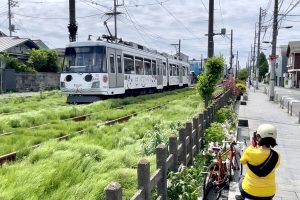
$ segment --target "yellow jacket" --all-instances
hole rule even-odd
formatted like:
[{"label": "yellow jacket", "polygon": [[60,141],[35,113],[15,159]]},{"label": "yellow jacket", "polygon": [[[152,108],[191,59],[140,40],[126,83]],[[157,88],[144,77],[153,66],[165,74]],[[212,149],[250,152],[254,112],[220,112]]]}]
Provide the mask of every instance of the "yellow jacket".
[{"label": "yellow jacket", "polygon": [[[251,170],[247,168],[246,170],[246,174],[242,183],[242,187],[245,192],[253,196],[260,197],[269,197],[275,195],[276,191],[275,174],[275,169],[279,166],[280,162],[280,156],[278,156],[278,161],[275,168],[273,169],[271,173],[264,177],[259,177],[254,174]],[[241,159],[240,158],[240,162],[244,165],[248,163],[255,166],[262,164],[268,157],[270,153],[270,149],[264,149],[261,147],[253,147],[251,144],[245,151]]]}]

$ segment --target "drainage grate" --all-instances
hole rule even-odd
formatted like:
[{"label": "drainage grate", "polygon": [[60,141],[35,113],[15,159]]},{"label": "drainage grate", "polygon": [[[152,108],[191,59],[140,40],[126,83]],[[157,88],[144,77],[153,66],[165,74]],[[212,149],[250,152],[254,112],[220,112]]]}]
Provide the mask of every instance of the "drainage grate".
[{"label": "drainage grate", "polygon": [[247,105],[247,102],[246,101],[242,101],[241,100],[240,105]]},{"label": "drainage grate", "polygon": [[248,127],[248,120],[239,120],[238,122],[238,126],[241,127]]}]

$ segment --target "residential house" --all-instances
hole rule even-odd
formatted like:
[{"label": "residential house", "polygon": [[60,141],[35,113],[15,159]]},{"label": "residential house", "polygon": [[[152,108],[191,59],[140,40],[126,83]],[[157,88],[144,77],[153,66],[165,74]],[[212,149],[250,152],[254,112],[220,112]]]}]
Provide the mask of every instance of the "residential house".
[{"label": "residential house", "polygon": [[288,71],[289,75],[288,76],[289,86],[299,88],[300,82],[300,41],[292,41],[290,42],[289,42],[287,50],[288,64]]},{"label": "residential house", "polygon": [[277,57],[276,61],[275,70],[275,85],[277,86],[284,87],[284,74],[287,73],[287,61],[288,59],[286,53],[287,55],[287,45],[280,45],[278,49],[277,48],[277,53],[276,53],[278,57]]},{"label": "residential house", "polygon": [[40,49],[40,48],[36,43],[31,40],[27,38],[11,37],[7,37],[3,36],[5,37],[0,37],[0,52],[3,52],[8,54],[20,60],[21,61],[26,61],[28,58],[28,51],[32,49]]}]

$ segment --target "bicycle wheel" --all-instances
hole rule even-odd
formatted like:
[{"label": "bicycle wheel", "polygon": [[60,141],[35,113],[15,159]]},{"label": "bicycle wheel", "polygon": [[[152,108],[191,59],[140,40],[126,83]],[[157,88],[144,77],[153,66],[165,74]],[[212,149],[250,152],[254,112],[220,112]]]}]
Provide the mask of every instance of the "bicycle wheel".
[{"label": "bicycle wheel", "polygon": [[232,171],[233,170],[241,170],[242,168],[242,164],[241,166],[240,159],[241,157],[240,152],[236,151],[235,154],[235,155],[232,159],[230,163],[228,171],[229,171],[229,177],[231,182],[233,180]]},{"label": "bicycle wheel", "polygon": [[208,168],[208,172],[205,177],[204,179],[203,186],[203,200],[209,200],[213,199],[210,197],[215,196],[215,185],[214,183],[216,179],[218,170],[219,167],[218,167],[217,163],[211,163],[209,167]]}]

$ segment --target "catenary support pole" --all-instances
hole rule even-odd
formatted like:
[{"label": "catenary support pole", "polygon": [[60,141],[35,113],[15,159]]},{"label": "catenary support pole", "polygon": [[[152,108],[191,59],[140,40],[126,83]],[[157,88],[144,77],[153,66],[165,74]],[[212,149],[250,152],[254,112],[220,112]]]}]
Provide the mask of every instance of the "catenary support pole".
[{"label": "catenary support pole", "polygon": [[272,46],[272,55],[273,59],[271,61],[270,81],[270,101],[274,101],[274,95],[275,77],[275,73],[276,55],[276,45],[277,41],[278,27],[278,0],[275,0],[274,7],[273,27],[273,31]]},{"label": "catenary support pole", "polygon": [[214,55],[214,43],[213,39],[214,35],[213,31],[214,23],[214,0],[209,0],[209,15],[208,32],[208,58],[213,57]]},{"label": "catenary support pole", "polygon": [[260,89],[258,88],[259,74],[260,58],[260,41],[261,27],[262,11],[261,7],[260,9],[259,19],[258,30],[258,39],[257,48],[258,46],[257,50],[257,54],[256,69],[256,82],[255,80],[256,84],[255,85],[256,89]]}]

